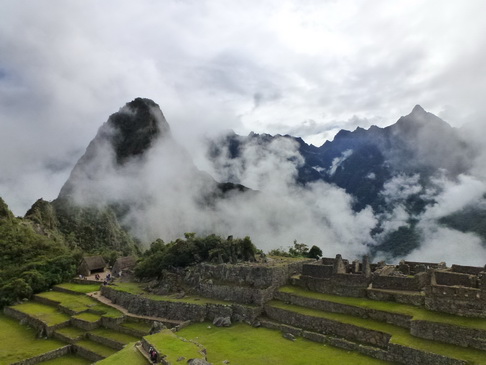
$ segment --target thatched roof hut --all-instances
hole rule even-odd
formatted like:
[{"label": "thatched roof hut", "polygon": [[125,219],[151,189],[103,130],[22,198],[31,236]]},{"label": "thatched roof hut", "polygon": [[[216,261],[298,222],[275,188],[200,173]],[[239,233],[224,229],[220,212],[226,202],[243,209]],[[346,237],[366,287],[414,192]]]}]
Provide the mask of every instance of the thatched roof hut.
[{"label": "thatched roof hut", "polygon": [[103,272],[106,266],[106,264],[102,256],[86,256],[88,257],[83,257],[81,264],[80,264],[78,269],[78,273],[85,276],[89,276],[94,273],[99,272]]},{"label": "thatched roof hut", "polygon": [[131,256],[125,256],[127,257],[122,257],[118,258],[113,266],[112,270],[112,274],[116,276],[120,276],[120,272],[125,271],[132,270],[136,264],[137,261],[135,257]]}]

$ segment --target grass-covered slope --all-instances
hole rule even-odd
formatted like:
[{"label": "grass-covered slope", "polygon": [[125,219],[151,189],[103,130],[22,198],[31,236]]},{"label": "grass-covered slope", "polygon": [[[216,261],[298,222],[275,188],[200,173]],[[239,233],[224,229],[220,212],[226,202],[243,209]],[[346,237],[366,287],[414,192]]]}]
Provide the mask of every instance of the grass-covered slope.
[{"label": "grass-covered slope", "polygon": [[18,320],[7,317],[0,313],[0,364],[4,365],[9,364],[28,358],[61,348],[67,344],[55,339],[37,339],[37,331],[27,326],[19,324]]},{"label": "grass-covered slope", "polygon": [[282,364],[295,365],[321,364],[334,365],[350,364],[357,365],[369,365],[390,364],[387,362],[378,360],[356,353],[321,344],[300,338],[293,342],[283,338],[281,332],[264,328],[255,328],[242,323],[236,324],[231,327],[215,327],[208,323],[197,323],[178,331],[177,335],[197,342],[204,346],[207,350],[208,361],[214,364],[220,364],[225,360],[234,365],[259,364],[278,365]]}]

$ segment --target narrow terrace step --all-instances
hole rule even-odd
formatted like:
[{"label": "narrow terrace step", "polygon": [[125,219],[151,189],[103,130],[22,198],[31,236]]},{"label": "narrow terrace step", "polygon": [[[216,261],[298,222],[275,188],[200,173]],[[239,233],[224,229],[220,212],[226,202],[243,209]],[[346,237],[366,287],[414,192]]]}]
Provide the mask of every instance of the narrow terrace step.
[{"label": "narrow terrace step", "polygon": [[291,333],[292,335],[302,337],[315,342],[326,344],[346,350],[355,351],[371,357],[386,361],[390,359],[387,350],[373,346],[369,346],[342,338],[323,334],[313,331],[309,331],[299,328],[279,323],[263,317],[258,319],[261,326],[262,327],[280,331],[283,333]]},{"label": "narrow terrace step", "polygon": [[118,351],[118,350],[109,347],[94,341],[88,339],[84,339],[77,342],[73,345],[75,350],[78,355],[92,361],[98,361],[112,355]]},{"label": "narrow terrace step", "polygon": [[60,340],[72,344],[82,339],[86,336],[86,331],[76,327],[70,326],[68,326],[63,328],[55,330],[52,336]]},{"label": "narrow terrace step", "polygon": [[142,341],[144,350],[147,351],[151,345],[159,354],[159,360],[162,359],[167,363],[172,364],[176,364],[179,362],[185,363],[189,359],[196,359],[194,358],[206,359],[205,348],[201,345],[178,336],[170,330],[166,329],[156,334],[144,337]]},{"label": "narrow terrace step", "polygon": [[141,338],[118,332],[117,331],[105,328],[98,328],[87,333],[87,338],[95,342],[97,342],[114,349],[120,350],[129,343],[139,341]]},{"label": "narrow terrace step", "polygon": [[101,315],[87,312],[83,312],[83,313],[78,314],[71,317],[71,324],[74,326],[87,331],[93,330],[99,327],[101,323]]},{"label": "narrow terrace step", "polygon": [[392,324],[406,328],[410,328],[410,323],[413,317],[412,312],[408,312],[404,309],[402,313],[395,309],[397,304],[391,302],[389,306],[381,304],[374,306],[375,302],[371,301],[367,302],[365,298],[358,298],[342,297],[308,291],[300,288],[287,286],[279,289],[275,294],[275,298],[285,302],[313,309],[322,310],[327,312],[348,314],[357,317],[364,318],[368,318]]},{"label": "narrow terrace step", "polygon": [[44,332],[43,335],[50,337],[56,329],[68,326],[70,322],[70,317],[67,315],[58,311],[56,307],[34,302],[27,302],[17,305],[4,308],[4,313],[11,317],[28,324],[37,330]]},{"label": "narrow terrace step", "polygon": [[364,298],[353,298],[313,292],[297,287],[287,286],[279,289],[275,297],[285,302],[309,308],[321,310],[328,312],[349,314],[356,317],[369,318],[410,329],[410,333],[414,336],[448,343],[465,347],[471,347],[486,351],[486,319],[462,317],[455,315],[427,310],[410,305],[393,302],[380,302]]},{"label": "narrow terrace step", "polygon": [[391,334],[384,331],[379,322],[357,318],[348,315],[326,312],[285,303],[280,301],[272,301],[265,306],[265,311],[268,317],[279,322],[289,325],[323,333],[327,335],[335,335],[352,341],[366,344],[378,347],[386,348],[391,338]]},{"label": "narrow terrace step", "polygon": [[421,360],[414,363],[427,364],[442,363],[446,358],[449,364],[465,364],[466,360],[473,364],[486,364],[486,352],[482,351],[415,337],[410,334],[409,330],[398,326],[370,319],[365,319],[346,314],[327,312],[284,303],[279,301],[271,301],[264,307],[268,317],[275,321],[310,331],[339,336],[354,342],[361,342],[368,345],[377,346],[388,350],[390,356],[389,361],[401,361],[405,355]]}]

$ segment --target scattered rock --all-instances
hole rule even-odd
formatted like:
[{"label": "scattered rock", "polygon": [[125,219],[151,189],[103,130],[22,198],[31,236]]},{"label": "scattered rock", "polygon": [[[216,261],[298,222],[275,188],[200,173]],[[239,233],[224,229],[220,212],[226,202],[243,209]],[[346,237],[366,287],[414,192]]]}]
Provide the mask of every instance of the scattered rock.
[{"label": "scattered rock", "polygon": [[213,325],[214,325],[218,327],[228,327],[232,325],[230,317],[216,317],[213,321]]},{"label": "scattered rock", "polygon": [[185,358],[186,357],[182,356],[178,358],[177,361],[178,362],[185,360]]},{"label": "scattered rock", "polygon": [[293,341],[296,341],[296,339],[294,335],[288,332],[284,332],[286,333],[283,333],[283,337],[286,339]]},{"label": "scattered rock", "polygon": [[156,321],[154,321],[150,330],[150,334],[154,334],[159,332],[167,328],[163,323]]},{"label": "scattered rock", "polygon": [[203,359],[195,358],[197,359],[189,359],[187,362],[187,364],[192,365],[212,365],[212,364]]}]

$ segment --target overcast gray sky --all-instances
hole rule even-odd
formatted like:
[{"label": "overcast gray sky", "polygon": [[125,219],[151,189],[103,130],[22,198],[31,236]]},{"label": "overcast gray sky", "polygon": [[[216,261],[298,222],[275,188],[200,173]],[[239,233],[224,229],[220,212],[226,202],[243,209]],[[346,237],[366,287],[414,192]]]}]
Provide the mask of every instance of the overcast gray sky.
[{"label": "overcast gray sky", "polygon": [[1,0],[0,8],[0,195],[19,216],[38,198],[54,199],[75,163],[107,117],[136,96],[151,98],[160,105],[176,137],[197,158],[198,146],[195,142],[200,135],[230,129],[244,135],[250,132],[293,134],[319,146],[342,128],[353,130],[357,125],[367,128],[373,124],[383,126],[391,124],[418,104],[456,126],[486,119],[486,41],[485,2],[481,0],[453,1],[382,1],[372,0],[326,1],[298,0],[294,1],[114,0],[95,1],[91,0]]}]

